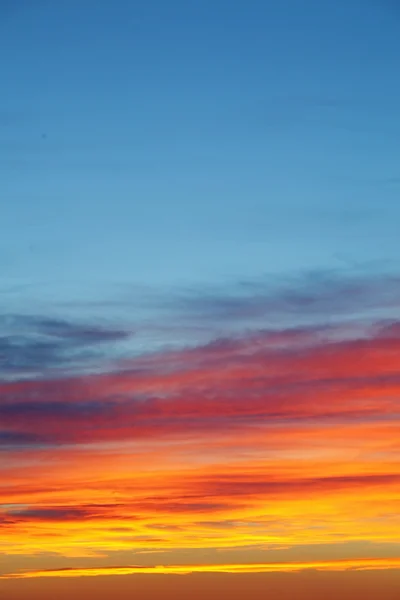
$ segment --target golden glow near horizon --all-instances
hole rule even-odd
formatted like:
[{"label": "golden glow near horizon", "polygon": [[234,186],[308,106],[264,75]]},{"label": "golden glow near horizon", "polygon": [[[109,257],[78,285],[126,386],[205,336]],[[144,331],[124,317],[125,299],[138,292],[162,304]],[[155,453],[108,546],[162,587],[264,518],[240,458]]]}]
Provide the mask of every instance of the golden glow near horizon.
[{"label": "golden glow near horizon", "polygon": [[307,570],[342,571],[355,570],[377,570],[400,569],[400,558],[386,559],[341,560],[329,561],[323,561],[253,564],[169,565],[158,565],[151,567],[129,566],[123,566],[87,569],[77,568],[42,571],[35,571],[10,574],[0,578],[7,579],[21,579],[47,577],[81,577],[105,575],[156,574],[163,574],[186,575],[194,573],[260,573],[297,572]]},{"label": "golden glow near horizon", "polygon": [[172,351],[132,361],[132,369],[121,373],[48,381],[9,382],[2,384],[2,428],[9,440],[0,469],[1,483],[0,550],[8,559],[2,577],[84,576],[112,573],[265,572],[310,569],[382,569],[399,567],[400,529],[400,435],[399,404],[400,338],[381,334],[362,340],[309,343],[310,332],[304,349],[286,340],[284,347],[266,334],[193,350]]}]

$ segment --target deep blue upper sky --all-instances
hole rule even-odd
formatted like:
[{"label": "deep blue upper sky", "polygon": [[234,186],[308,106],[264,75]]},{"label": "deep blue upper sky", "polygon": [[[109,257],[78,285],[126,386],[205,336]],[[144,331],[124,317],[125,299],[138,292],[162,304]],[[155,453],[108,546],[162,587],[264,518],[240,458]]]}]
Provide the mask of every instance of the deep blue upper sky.
[{"label": "deep blue upper sky", "polygon": [[400,123],[400,11],[391,0],[250,0],[57,0],[16,0],[0,3],[1,92],[0,101],[0,284],[3,290],[19,284],[51,285],[56,298],[69,292],[83,297],[85,286],[142,283],[165,285],[257,277],[266,273],[289,272],[399,259]]}]

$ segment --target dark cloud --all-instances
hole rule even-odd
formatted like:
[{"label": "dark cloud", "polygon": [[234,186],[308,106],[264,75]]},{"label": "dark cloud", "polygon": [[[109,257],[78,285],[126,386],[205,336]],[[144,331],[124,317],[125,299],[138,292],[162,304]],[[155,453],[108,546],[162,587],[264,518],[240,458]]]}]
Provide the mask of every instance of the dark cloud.
[{"label": "dark cloud", "polygon": [[345,422],[352,419],[388,418],[396,408],[400,391],[399,361],[400,341],[400,327],[397,321],[384,321],[350,336],[342,340],[342,326],[323,328],[314,327],[263,331],[230,339],[220,340],[194,348],[154,353],[132,359],[129,369],[102,374],[26,381],[10,381],[0,386],[0,421],[4,431],[10,431],[10,437],[5,436],[2,444],[57,444],[151,438],[168,435],[188,435],[202,431],[220,431],[253,424],[339,419]]},{"label": "dark cloud", "polygon": [[21,431],[14,431],[0,430],[0,449],[6,449],[10,447],[14,448],[20,446],[24,446],[35,445],[41,442],[40,436],[34,433],[27,432]]},{"label": "dark cloud", "polygon": [[[21,508],[16,508],[5,510],[3,514],[5,519],[9,519],[15,522],[23,521],[66,522],[71,521],[98,520],[106,519],[113,516],[118,515],[118,518],[124,518],[119,513],[121,509],[126,508],[116,503],[112,504],[90,504],[79,506],[32,506]],[[135,520],[135,516],[130,514],[130,519]]]},{"label": "dark cloud", "polygon": [[49,370],[57,368],[61,369],[71,367],[78,362],[82,365],[92,358],[98,357],[103,347],[129,339],[130,333],[126,331],[99,326],[73,323],[66,320],[18,315],[10,315],[0,318],[0,375],[6,376],[30,374],[40,374]]},{"label": "dark cloud", "polygon": [[[182,299],[180,314],[229,325],[227,336],[186,348],[156,350],[124,361],[109,361],[103,374],[98,371],[112,355],[114,345],[126,341],[131,334],[125,329],[59,319],[17,315],[0,317],[0,370],[5,380],[0,385],[0,447],[12,447],[101,442],[173,435],[188,435],[202,431],[220,431],[253,424],[326,419],[353,419],[388,418],[394,411],[400,389],[400,325],[398,320],[376,317],[372,325],[355,318],[368,306],[376,316],[380,309],[395,306],[400,290],[400,279],[396,277],[345,280],[327,275],[310,277],[307,284],[271,290],[261,283],[246,283],[238,288],[242,295],[204,295]],[[275,315],[275,326],[246,330],[242,327],[233,335],[230,326],[254,315],[262,320],[267,314]],[[316,316],[317,322],[290,327],[280,324],[279,314]],[[335,324],[327,324],[322,316],[343,315]]]},{"label": "dark cloud", "polygon": [[176,304],[177,308],[188,315],[201,319],[211,319],[216,321],[251,320],[256,321],[261,319],[271,322],[278,320],[318,320],[337,317],[361,315],[379,309],[397,309],[400,303],[400,277],[394,275],[380,276],[364,275],[343,277],[334,272],[316,272],[302,277],[284,281],[272,281],[244,282],[239,286],[232,288],[231,293],[214,291],[187,294],[179,299]]},{"label": "dark cloud", "polygon": [[113,402],[101,401],[61,402],[49,402],[37,400],[33,401],[18,402],[0,405],[0,418],[3,422],[18,419],[23,415],[25,419],[40,420],[55,420],[80,419],[89,418],[95,416],[101,416],[105,417],[112,412],[114,406]]},{"label": "dark cloud", "polygon": [[8,514],[16,520],[26,520],[30,521],[34,520],[43,521],[79,521],[91,518],[95,518],[96,516],[91,509],[70,507],[51,507],[47,508],[33,508],[15,511],[9,511]]},{"label": "dark cloud", "polygon": [[81,520],[87,518],[90,514],[87,510],[68,507],[64,508],[35,508],[17,511],[11,511],[7,514],[17,519],[21,519],[47,521],[66,521]]}]

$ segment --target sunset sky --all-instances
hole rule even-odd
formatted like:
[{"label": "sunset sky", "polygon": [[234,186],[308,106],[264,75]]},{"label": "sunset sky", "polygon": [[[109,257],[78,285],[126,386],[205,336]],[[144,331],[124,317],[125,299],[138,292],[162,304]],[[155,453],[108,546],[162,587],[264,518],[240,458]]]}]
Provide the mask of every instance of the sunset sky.
[{"label": "sunset sky", "polygon": [[393,0],[79,0],[0,0],[1,95],[0,99],[0,600],[207,598],[394,600],[400,599],[400,78],[400,7]]}]

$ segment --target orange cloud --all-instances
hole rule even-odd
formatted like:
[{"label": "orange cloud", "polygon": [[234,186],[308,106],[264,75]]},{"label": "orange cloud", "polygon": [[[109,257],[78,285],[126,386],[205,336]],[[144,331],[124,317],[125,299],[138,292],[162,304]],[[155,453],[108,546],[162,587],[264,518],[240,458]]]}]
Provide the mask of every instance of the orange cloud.
[{"label": "orange cloud", "polygon": [[[343,337],[343,327],[331,328],[307,328],[277,332],[266,331],[207,344],[196,348],[160,352],[136,358],[112,373],[45,380],[11,381],[0,383],[0,443],[4,459],[1,464],[0,551],[15,557],[23,570],[27,556],[44,557],[52,553],[61,559],[100,557],[111,564],[115,552],[127,559],[130,553],[157,552],[167,560],[164,568],[152,567],[152,572],[191,572],[223,568],[206,562],[194,567],[174,566],[173,556],[178,552],[239,551],[241,565],[224,565],[229,572],[337,568],[395,568],[396,558],[382,555],[381,544],[396,544],[400,538],[400,404],[400,335],[398,327],[374,327]],[[349,560],[301,561],[301,546],[323,544],[334,547],[337,542],[369,545],[371,558],[359,560],[356,550]],[[103,565],[101,569],[38,570],[20,577],[98,574],[111,566]],[[299,561],[268,562],[268,552],[275,547],[299,548]],[[258,566],[245,558],[256,552]],[[125,572],[143,572],[142,564]]]},{"label": "orange cloud", "polygon": [[195,573],[261,573],[284,572],[297,572],[307,570],[340,571],[357,570],[384,570],[400,568],[400,559],[374,559],[325,561],[278,563],[241,564],[201,565],[177,565],[144,567],[140,566],[114,566],[101,568],[81,569],[70,568],[16,573],[9,574],[0,578],[1,579],[19,579],[49,577],[74,577],[106,575],[153,574],[176,574],[185,575]]}]

